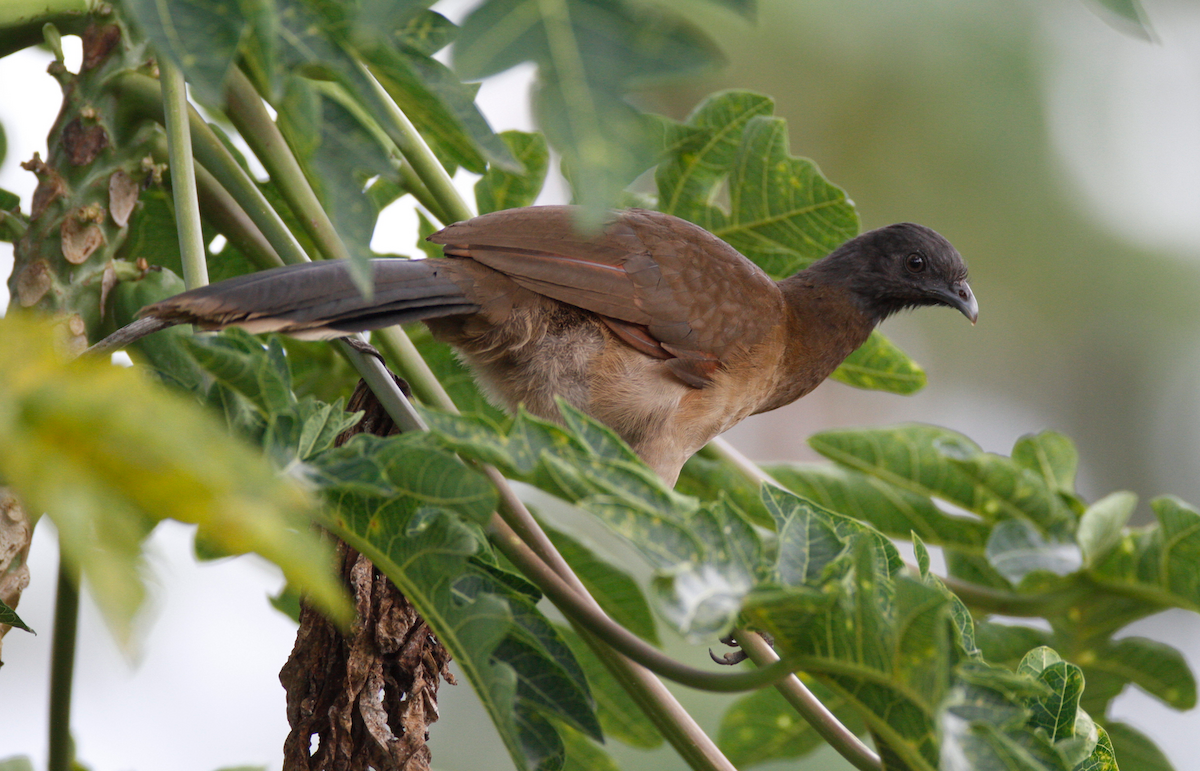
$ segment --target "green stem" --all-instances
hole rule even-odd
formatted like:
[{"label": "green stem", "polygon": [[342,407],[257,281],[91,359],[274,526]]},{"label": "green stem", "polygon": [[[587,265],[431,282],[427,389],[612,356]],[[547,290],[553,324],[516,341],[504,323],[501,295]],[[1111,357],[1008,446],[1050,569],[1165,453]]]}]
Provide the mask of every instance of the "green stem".
[{"label": "green stem", "polygon": [[403,329],[397,325],[373,332],[372,339],[383,351],[388,360],[394,363],[408,382],[414,393],[422,402],[452,412],[457,412],[456,406],[451,398]]},{"label": "green stem", "polygon": [[342,353],[354,367],[396,425],[402,432],[427,431],[428,427],[410,403],[405,397],[384,365],[376,356],[365,354],[345,339],[339,339],[337,342]]},{"label": "green stem", "polygon": [[404,157],[437,201],[451,222],[441,221],[445,224],[470,219],[473,215],[470,209],[453,185],[452,180],[418,131],[365,67],[360,66],[363,76],[373,83],[373,94],[378,111],[389,120],[384,127]]},{"label": "green stem", "polygon": [[[194,110],[189,110],[189,119],[196,159],[200,161],[241,207],[262,233],[285,264],[297,264],[309,261],[309,257],[249,174],[245,171],[212,130]],[[120,98],[125,100],[131,109],[161,121],[163,117],[161,100],[157,99],[158,85],[152,77],[126,71],[114,80],[114,87]]]},{"label": "green stem", "polygon": [[[260,270],[282,267],[284,263],[245,212],[217,180],[197,161],[193,161],[196,178],[196,185],[202,216],[205,222],[213,227]],[[168,158],[166,142],[160,138],[151,148],[154,161],[160,163]]]},{"label": "green stem", "polygon": [[555,606],[577,624],[622,654],[657,674],[693,688],[717,692],[733,692],[751,690],[777,683],[791,674],[786,664],[776,658],[775,662],[754,671],[731,674],[699,669],[685,665],[664,654],[613,622],[599,607],[586,601],[561,578],[534,555],[531,549],[498,517],[489,524],[489,533],[498,547],[513,564],[542,590]]},{"label": "green stem", "polygon": [[386,148],[403,187],[442,224],[447,225],[455,221],[449,217],[438,198],[432,193],[409,163],[393,137],[394,132],[390,133],[362,105],[358,100],[350,96],[342,86],[335,82],[314,82],[313,87],[327,98],[334,100],[342,107],[353,115],[381,146]]},{"label": "green stem", "polygon": [[[868,747],[836,718],[804,684],[798,677],[792,675],[774,685],[789,703],[816,731],[828,743],[856,768],[862,771],[879,771],[881,764],[879,756]],[[776,653],[761,635],[738,628],[735,634],[739,646],[757,665],[765,667],[773,666],[780,660]]]},{"label": "green stem", "polygon": [[57,583],[51,666],[49,720],[49,751],[48,771],[70,771],[73,759],[73,746],[70,728],[71,700],[76,647],[79,601],[79,590],[78,579],[69,569],[67,556],[60,546],[60,559]]},{"label": "green stem", "polygon": [[[946,575],[939,580],[973,610],[1015,617],[1029,617],[1050,618],[1072,606],[1086,590],[1073,587],[1056,592],[1025,595],[978,585]],[[911,564],[908,569],[915,575],[919,575],[919,571]]]},{"label": "green stem", "polygon": [[349,259],[350,255],[282,134],[264,106],[261,98],[248,78],[239,69],[233,68],[227,83],[227,115],[266,170],[306,232],[326,259]]},{"label": "green stem", "polygon": [[185,287],[191,289],[209,284],[204,248],[188,117],[189,106],[187,101],[185,81],[182,73],[168,57],[160,57],[159,64],[172,191]]}]

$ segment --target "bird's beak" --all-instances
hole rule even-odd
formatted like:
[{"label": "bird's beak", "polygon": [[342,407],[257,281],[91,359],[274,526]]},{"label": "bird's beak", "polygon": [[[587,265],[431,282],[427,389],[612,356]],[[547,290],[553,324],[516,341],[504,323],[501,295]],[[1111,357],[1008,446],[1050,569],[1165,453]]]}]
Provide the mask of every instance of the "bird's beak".
[{"label": "bird's beak", "polygon": [[945,289],[938,292],[939,297],[949,306],[957,309],[970,320],[973,325],[978,321],[978,303],[968,283],[963,280],[952,283]]}]

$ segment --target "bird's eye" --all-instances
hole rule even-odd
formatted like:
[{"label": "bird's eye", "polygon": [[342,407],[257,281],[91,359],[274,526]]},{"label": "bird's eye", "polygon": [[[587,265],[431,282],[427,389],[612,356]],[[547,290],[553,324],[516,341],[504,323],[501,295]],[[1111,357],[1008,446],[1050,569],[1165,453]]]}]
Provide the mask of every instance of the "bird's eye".
[{"label": "bird's eye", "polygon": [[918,273],[923,272],[926,266],[925,258],[922,255],[914,253],[907,256],[905,263],[907,270],[912,273]]}]

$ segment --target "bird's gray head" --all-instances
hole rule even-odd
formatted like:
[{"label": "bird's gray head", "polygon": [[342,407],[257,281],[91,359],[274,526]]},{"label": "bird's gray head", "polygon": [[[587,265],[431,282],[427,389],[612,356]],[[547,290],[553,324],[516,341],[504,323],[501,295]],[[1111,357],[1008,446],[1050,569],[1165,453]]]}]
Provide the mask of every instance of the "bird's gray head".
[{"label": "bird's gray head", "polygon": [[978,318],[978,305],[967,280],[967,268],[957,250],[944,238],[932,229],[912,223],[898,223],[867,232],[845,243],[826,258],[811,266],[809,270],[831,277],[837,275],[838,282],[848,286],[866,313],[879,322],[899,310],[928,305],[943,305],[960,310],[973,324]]}]

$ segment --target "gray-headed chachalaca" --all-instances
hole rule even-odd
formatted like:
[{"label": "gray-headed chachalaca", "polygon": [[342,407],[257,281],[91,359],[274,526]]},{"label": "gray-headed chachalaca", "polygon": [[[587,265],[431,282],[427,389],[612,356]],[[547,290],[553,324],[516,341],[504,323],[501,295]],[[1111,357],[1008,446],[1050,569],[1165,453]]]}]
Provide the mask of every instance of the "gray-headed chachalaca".
[{"label": "gray-headed chachalaca", "polygon": [[936,232],[915,224],[896,224],[863,234],[791,277],[777,283],[728,244],[695,225],[666,214],[635,209],[618,213],[599,236],[580,236],[569,207],[550,206],[501,211],[452,225],[429,238],[445,247],[446,260],[374,259],[374,297],[365,301],[341,263],[323,262],[278,268],[195,289],[144,308],[142,314],[169,323],[194,323],[207,330],[235,325],[253,332],[280,332],[303,338],[329,338],[414,320],[424,320],[436,337],[454,345],[492,399],[511,409],[522,403],[534,415],[557,420],[556,395],[612,427],[669,483],[674,483],[685,460],[705,443],[748,416],[788,404],[817,387],[888,315],[910,306],[943,305],[958,309],[974,323],[978,310],[960,254]]}]

